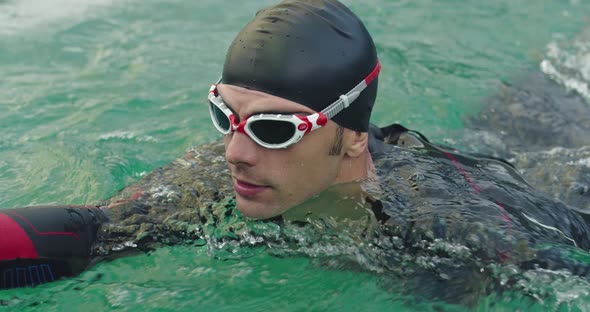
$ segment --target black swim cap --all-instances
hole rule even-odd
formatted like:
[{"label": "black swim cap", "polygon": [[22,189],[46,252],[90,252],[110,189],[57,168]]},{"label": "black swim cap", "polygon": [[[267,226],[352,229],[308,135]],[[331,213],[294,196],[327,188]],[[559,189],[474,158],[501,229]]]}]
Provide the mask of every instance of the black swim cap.
[{"label": "black swim cap", "polygon": [[[259,11],[251,22],[243,28],[231,44],[227,53],[222,76],[223,83],[239,86],[275,95],[304,105],[318,112],[337,100],[339,96],[348,92],[372,72],[378,61],[375,46],[369,33],[359,18],[340,2],[333,0],[285,0],[278,4]],[[333,120],[343,127],[358,131],[368,132],[370,116],[377,92],[377,79],[375,79],[348,108],[336,115]]]}]

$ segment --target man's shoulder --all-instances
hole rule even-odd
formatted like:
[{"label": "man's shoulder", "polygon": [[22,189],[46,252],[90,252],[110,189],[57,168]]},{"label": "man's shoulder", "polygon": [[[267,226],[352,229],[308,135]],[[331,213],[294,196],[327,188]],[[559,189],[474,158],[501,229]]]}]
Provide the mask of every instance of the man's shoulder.
[{"label": "man's shoulder", "polygon": [[371,124],[369,130],[369,150],[373,156],[378,156],[377,154],[385,153],[392,146],[398,146],[410,148],[419,148],[424,147],[424,143],[429,143],[429,140],[422,134],[416,131],[410,130],[399,124],[395,123],[381,128]]},{"label": "man's shoulder", "polygon": [[430,142],[426,136],[415,130],[411,130],[399,124],[395,123],[385,127],[378,127],[371,124],[369,130],[369,150],[373,158],[377,159],[387,155],[396,147],[418,150],[422,150],[434,157],[439,156],[446,158],[450,155],[462,160],[466,158],[471,160],[475,159],[480,160],[490,160],[496,162],[500,162],[503,166],[507,166],[513,169],[513,165],[504,159],[488,155],[463,151],[453,147]]}]

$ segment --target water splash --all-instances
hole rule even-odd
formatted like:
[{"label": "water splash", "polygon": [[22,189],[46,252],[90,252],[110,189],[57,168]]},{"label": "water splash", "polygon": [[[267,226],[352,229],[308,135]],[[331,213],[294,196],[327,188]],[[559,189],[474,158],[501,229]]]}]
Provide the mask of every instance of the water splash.
[{"label": "water splash", "polygon": [[590,29],[585,29],[575,40],[571,41],[558,37],[548,44],[546,50],[546,54],[540,65],[541,71],[568,89],[581,95],[587,100],[590,100]]}]

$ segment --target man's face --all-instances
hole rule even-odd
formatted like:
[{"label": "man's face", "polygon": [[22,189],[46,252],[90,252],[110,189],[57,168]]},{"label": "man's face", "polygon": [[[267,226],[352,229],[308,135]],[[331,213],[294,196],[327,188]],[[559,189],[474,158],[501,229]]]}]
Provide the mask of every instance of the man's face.
[{"label": "man's face", "polygon": [[[306,135],[297,143],[285,149],[268,149],[260,146],[243,133],[235,132],[225,137],[225,157],[232,175],[238,209],[246,216],[254,218],[269,218],[277,215],[319,193],[334,183],[338,175],[343,156],[330,153],[334,143],[338,126],[330,120],[326,126]],[[230,85],[221,84],[217,88],[226,105],[231,108],[241,121],[252,115],[263,113],[301,114],[305,115],[316,113],[304,105],[264,93]]]}]

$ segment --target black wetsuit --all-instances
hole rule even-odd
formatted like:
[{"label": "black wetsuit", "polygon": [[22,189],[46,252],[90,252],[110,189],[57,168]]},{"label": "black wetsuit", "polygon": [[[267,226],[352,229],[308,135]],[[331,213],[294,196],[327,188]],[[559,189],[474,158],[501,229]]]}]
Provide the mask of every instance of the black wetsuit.
[{"label": "black wetsuit", "polygon": [[[579,275],[588,275],[588,265],[571,260],[562,255],[571,245],[586,250],[590,249],[590,230],[580,215],[559,201],[551,200],[528,185],[507,162],[493,158],[471,155],[431,144],[421,135],[397,124],[384,128],[371,127],[369,145],[383,192],[373,195],[373,211],[381,223],[381,235],[401,238],[396,248],[419,253],[425,242],[435,242],[440,239],[471,248],[471,256],[487,261],[517,264],[522,267],[566,268]],[[217,220],[231,215],[233,209],[231,179],[223,157],[223,144],[219,142],[197,148],[171,163],[155,170],[113,198],[108,206],[86,207],[35,207],[0,210],[0,289],[35,285],[78,274],[95,261],[117,254],[124,250],[147,250],[159,244],[177,244],[204,237],[204,227],[217,224]]]},{"label": "black wetsuit", "polygon": [[371,128],[370,147],[383,189],[390,188],[379,201],[383,206],[380,214],[394,235],[402,239],[404,248],[441,240],[468,247],[475,258],[502,264],[514,264],[523,269],[537,268],[566,269],[575,274],[590,278],[590,267],[588,263],[576,260],[568,254],[577,248],[588,251],[590,247],[590,230],[583,214],[561,202],[545,195],[531,187],[507,161],[476,154],[468,154],[446,147],[433,144],[420,134],[398,125],[392,125],[385,128]]}]

